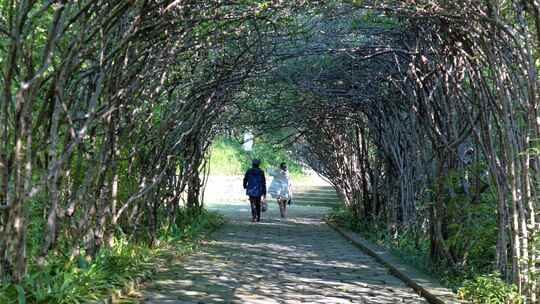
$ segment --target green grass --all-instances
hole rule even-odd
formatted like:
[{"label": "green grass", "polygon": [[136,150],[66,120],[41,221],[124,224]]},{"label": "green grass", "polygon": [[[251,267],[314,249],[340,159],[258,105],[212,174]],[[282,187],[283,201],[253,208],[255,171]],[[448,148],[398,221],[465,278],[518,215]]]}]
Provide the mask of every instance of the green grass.
[{"label": "green grass", "polygon": [[41,267],[32,266],[28,274],[20,284],[5,284],[0,287],[0,303],[5,304],[45,303],[62,304],[86,303],[90,301],[99,301],[120,290],[136,280],[148,280],[155,272],[156,266],[163,255],[173,252],[177,255],[190,253],[196,249],[200,240],[223,223],[223,218],[217,214],[204,211],[196,216],[189,215],[185,212],[180,214],[179,221],[183,225],[161,230],[160,235],[160,245],[154,248],[150,248],[146,245],[132,242],[121,236],[116,238],[112,248],[102,249],[93,261],[89,262],[81,255],[77,258],[67,258],[60,254],[49,256],[45,265]]}]

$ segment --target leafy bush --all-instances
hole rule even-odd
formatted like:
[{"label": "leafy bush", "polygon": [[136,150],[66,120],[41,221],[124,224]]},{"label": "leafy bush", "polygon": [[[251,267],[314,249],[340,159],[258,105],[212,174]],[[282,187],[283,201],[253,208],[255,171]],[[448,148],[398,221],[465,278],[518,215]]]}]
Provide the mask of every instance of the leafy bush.
[{"label": "leafy bush", "polygon": [[509,285],[502,280],[498,274],[494,273],[495,274],[482,275],[470,280],[465,281],[462,288],[459,289],[458,294],[461,299],[470,301],[476,304],[520,304],[524,302],[515,285]]},{"label": "leafy bush", "polygon": [[295,161],[284,151],[275,147],[271,144],[257,138],[253,147],[253,151],[249,152],[243,150],[242,145],[238,142],[232,139],[226,138],[217,138],[213,143],[210,156],[210,175],[233,176],[243,175],[248,168],[251,167],[251,160],[254,158],[262,159],[262,163],[261,167],[264,169],[268,167],[276,167],[282,162],[287,162],[292,177],[301,177],[304,175],[302,166]]},{"label": "leafy bush", "polygon": [[210,159],[210,170],[211,175],[234,176],[243,175],[245,167],[250,164],[249,156],[246,152],[242,150],[242,146],[238,143],[232,140],[224,139],[218,139],[212,144]]},{"label": "leafy bush", "polygon": [[[471,198],[471,194],[466,194],[463,188],[462,183],[463,178],[468,174],[472,176],[481,175],[481,172],[486,172],[485,164],[477,164],[469,173],[459,170],[452,171],[447,177],[445,188],[452,189],[453,195],[445,195],[444,205],[446,214],[445,217],[448,222],[447,231],[448,238],[446,241],[448,246],[459,261],[466,260],[464,272],[467,272],[467,278],[471,279],[480,274],[487,274],[493,271],[493,263],[496,259],[496,254],[497,232],[498,231],[496,209],[497,211],[497,202],[495,191],[490,191],[489,186],[480,194],[477,201],[473,202]],[[470,192],[475,193],[477,189],[472,184]]]},{"label": "leafy bush", "polygon": [[152,259],[157,251],[144,246],[133,244],[122,238],[117,238],[113,248],[101,250],[93,262],[88,263],[82,256],[76,259],[59,256],[50,257],[44,268],[38,270],[35,266],[20,284],[9,284],[0,288],[0,303],[10,304],[15,303],[56,303],[60,304],[79,303],[91,300],[97,300],[106,296],[110,290],[124,287],[125,283],[131,281],[136,277],[147,277],[153,269]]},{"label": "leafy bush", "polygon": [[25,279],[19,284],[8,284],[0,286],[0,303],[4,304],[45,303],[64,304],[81,303],[105,298],[113,290],[123,288],[127,283],[139,278],[148,278],[153,272],[158,258],[165,248],[170,247],[185,249],[179,253],[185,253],[193,250],[196,246],[196,241],[210,231],[214,230],[223,223],[223,219],[220,215],[203,210],[195,216],[181,209],[177,219],[177,224],[173,229],[161,231],[161,246],[156,248],[150,248],[145,244],[137,244],[121,236],[116,238],[112,247],[101,249],[94,260],[89,262],[85,259],[83,254],[76,258],[64,256],[60,254],[49,256],[45,265],[39,268],[33,265]]}]

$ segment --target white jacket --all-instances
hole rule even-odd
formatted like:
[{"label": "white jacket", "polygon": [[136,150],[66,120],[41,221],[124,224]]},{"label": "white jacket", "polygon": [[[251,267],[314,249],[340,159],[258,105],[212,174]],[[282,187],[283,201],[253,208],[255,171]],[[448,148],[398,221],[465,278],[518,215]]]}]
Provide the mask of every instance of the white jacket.
[{"label": "white jacket", "polygon": [[288,171],[280,170],[268,169],[268,174],[274,177],[268,190],[272,197],[277,198],[281,197],[282,198],[289,199],[292,197],[292,193],[291,189],[292,185],[290,177]]}]

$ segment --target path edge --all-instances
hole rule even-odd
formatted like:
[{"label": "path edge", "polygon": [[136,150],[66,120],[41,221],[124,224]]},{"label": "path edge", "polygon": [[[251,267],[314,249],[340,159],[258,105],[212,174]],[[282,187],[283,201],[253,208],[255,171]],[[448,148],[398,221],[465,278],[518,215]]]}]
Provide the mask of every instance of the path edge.
[{"label": "path edge", "polygon": [[414,279],[406,272],[399,269],[398,267],[403,268],[409,268],[402,265],[396,265],[396,261],[390,261],[381,254],[381,250],[386,255],[390,255],[387,250],[379,246],[375,250],[375,245],[372,244],[365,240],[357,234],[339,226],[336,223],[326,220],[325,223],[363,252],[375,259],[379,263],[388,269],[391,274],[403,281],[406,285],[415,290],[418,294],[426,299],[430,304],[450,304],[467,303],[458,300],[456,295],[448,291],[453,295],[450,295],[450,299],[443,300],[434,289],[423,285]]}]

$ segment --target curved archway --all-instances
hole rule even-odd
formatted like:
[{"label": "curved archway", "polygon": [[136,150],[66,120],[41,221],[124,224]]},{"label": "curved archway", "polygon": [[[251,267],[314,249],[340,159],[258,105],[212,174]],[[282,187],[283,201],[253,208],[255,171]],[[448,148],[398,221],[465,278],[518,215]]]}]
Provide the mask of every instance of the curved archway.
[{"label": "curved archway", "polygon": [[114,1],[89,0],[73,2],[4,1],[0,6],[0,62],[2,66],[0,120],[0,274],[5,281],[21,282],[30,263],[41,265],[51,251],[59,251],[59,238],[70,255],[94,256],[112,239],[116,229],[154,244],[159,230],[176,224],[179,204],[186,192],[189,209],[200,210],[200,174],[211,139],[229,126],[259,130],[278,129],[293,142],[290,149],[316,170],[330,179],[356,217],[369,223],[382,222],[392,236],[411,231],[430,242],[430,255],[458,271],[466,269],[480,230],[471,229],[482,215],[491,226],[491,233],[482,234],[488,244],[495,246],[493,268],[518,285],[520,292],[534,302],[536,290],[536,218],[539,163],[536,141],[540,132],[538,117],[538,69],[539,5],[533,1],[332,1]]}]

